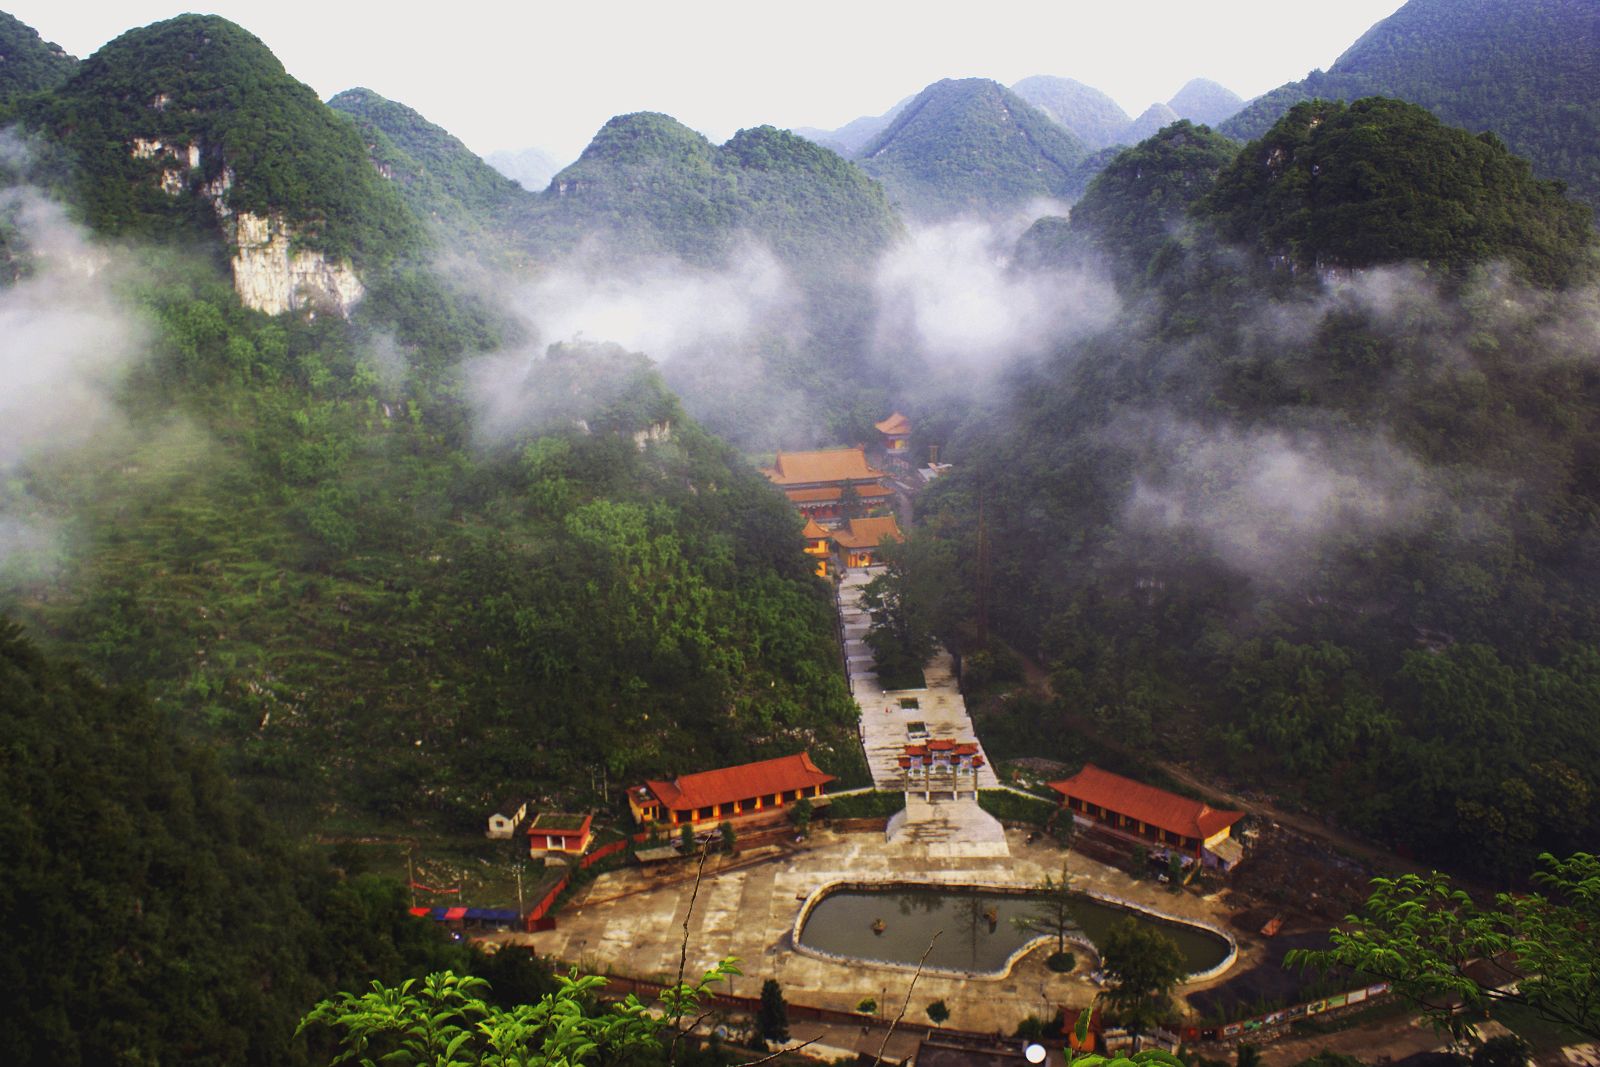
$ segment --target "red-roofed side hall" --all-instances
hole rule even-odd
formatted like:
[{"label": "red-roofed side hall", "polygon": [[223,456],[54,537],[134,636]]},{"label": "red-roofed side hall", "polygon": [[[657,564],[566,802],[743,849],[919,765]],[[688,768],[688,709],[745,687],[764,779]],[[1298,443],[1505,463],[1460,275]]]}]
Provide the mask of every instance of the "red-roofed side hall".
[{"label": "red-roofed side hall", "polygon": [[818,768],[805,751],[793,755],[726,768],[683,775],[670,781],[649,781],[629,791],[630,808],[637,822],[677,825],[747,816],[825,795],[826,786],[836,779]]},{"label": "red-roofed side hall", "polygon": [[1048,784],[1063,797],[1063,804],[1078,821],[1107,829],[1120,837],[1176,852],[1213,867],[1231,868],[1242,856],[1239,845],[1231,839],[1231,827],[1243,817],[1244,812],[1212,808],[1207,804],[1087,764],[1077,775]]}]

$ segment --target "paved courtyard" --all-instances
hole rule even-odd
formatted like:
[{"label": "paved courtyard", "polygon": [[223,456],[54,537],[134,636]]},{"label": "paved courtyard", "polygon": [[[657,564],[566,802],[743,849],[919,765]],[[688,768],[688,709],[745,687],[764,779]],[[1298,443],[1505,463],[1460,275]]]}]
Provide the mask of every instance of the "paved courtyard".
[{"label": "paved courtyard", "polygon": [[[791,1001],[852,1011],[867,996],[897,1010],[911,980],[911,969],[859,962],[837,963],[797,953],[791,946],[791,929],[804,900],[817,888],[834,880],[900,880],[1032,885],[1060,872],[1064,857],[1076,887],[1116,896],[1174,916],[1217,920],[1215,904],[1186,893],[1174,894],[1046,842],[1027,844],[1024,832],[1008,832],[1009,858],[936,856],[910,841],[889,842],[881,832],[841,833],[821,829],[799,852],[754,863],[754,857],[718,858],[707,869],[690,917],[687,974],[696,975],[724,956],[738,957],[745,975],[734,980],[733,992],[754,996],[765,978],[777,978]],[[675,977],[693,885],[692,873],[680,867],[672,872],[629,867],[601,875],[558,913],[556,930],[515,936],[516,941],[584,968],[650,979]],[[981,1031],[1010,1030],[1027,1015],[1048,1014],[1057,1004],[1085,1005],[1098,990],[1086,977],[1053,975],[1042,965],[1046,952],[1034,950],[1003,978],[959,978],[925,974],[918,979],[907,1020],[925,1024],[925,1007],[940,998],[951,1008],[950,1026]],[[1253,950],[1241,942],[1239,966],[1247,965]],[[871,931],[862,930],[864,952],[870,948]]]}]

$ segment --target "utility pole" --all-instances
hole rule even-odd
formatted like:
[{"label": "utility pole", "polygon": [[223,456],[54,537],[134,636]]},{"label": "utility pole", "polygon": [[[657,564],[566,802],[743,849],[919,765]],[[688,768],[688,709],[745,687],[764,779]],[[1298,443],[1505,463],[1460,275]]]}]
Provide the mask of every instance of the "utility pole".
[{"label": "utility pole", "polygon": [[412,851],[408,848],[407,856],[408,870],[408,886],[410,893],[411,905],[414,909],[417,905],[416,888],[412,858]]},{"label": "utility pole", "polygon": [[514,868],[517,888],[518,908],[519,919],[526,914],[526,910],[524,906],[522,876],[522,865],[519,861]]}]

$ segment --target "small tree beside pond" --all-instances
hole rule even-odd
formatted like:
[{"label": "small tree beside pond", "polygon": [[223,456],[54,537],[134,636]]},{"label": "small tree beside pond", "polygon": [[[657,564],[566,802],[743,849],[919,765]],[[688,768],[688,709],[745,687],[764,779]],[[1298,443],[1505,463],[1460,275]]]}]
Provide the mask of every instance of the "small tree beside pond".
[{"label": "small tree beside pond", "polygon": [[1021,931],[1052,936],[1056,938],[1056,956],[1067,955],[1067,935],[1080,927],[1076,915],[1078,900],[1070,885],[1070,874],[1064,861],[1059,882],[1048,875],[1032,889],[1028,913],[1014,920],[1014,925]]}]

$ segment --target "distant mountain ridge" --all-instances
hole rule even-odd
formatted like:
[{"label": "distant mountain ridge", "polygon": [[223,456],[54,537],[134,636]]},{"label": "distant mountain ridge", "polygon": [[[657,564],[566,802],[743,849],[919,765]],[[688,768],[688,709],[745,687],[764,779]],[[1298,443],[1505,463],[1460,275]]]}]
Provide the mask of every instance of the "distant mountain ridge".
[{"label": "distant mountain ridge", "polygon": [[1530,160],[1539,176],[1564,180],[1578,198],[1600,207],[1600,6],[1586,0],[1412,0],[1393,15],[1377,23],[1340,56],[1327,72],[1318,71],[1259,97],[1222,126],[1222,132],[1244,141],[1259,137],[1296,102],[1316,98],[1350,100],[1369,95],[1393,96],[1423,105],[1447,123],[1475,131],[1492,130],[1516,152]]},{"label": "distant mountain ridge", "polygon": [[529,192],[542,192],[562,166],[552,154],[535,147],[518,150],[502,150],[489,153],[483,160],[500,173],[516,182]]},{"label": "distant mountain ridge", "polygon": [[[1190,80],[1169,101],[1152,105],[1142,116],[1151,116],[1141,125],[1105,92],[1071,78],[1035,74],[1011,85],[1011,91],[1061,125],[1091,150],[1138,143],[1155,130],[1139,134],[1151,119],[1165,118],[1170,108],[1170,122],[1182,118],[1198,124],[1215,125],[1235,115],[1245,104],[1244,99],[1217,82],[1199,77]],[[880,135],[916,97],[906,97],[882,115],[863,116],[833,131],[814,127],[795,127],[792,132],[853,158],[859,155],[868,143]]]},{"label": "distant mountain ridge", "polygon": [[557,174],[522,221],[536,249],[571,248],[583,235],[598,232],[624,236],[635,251],[666,251],[700,263],[718,263],[743,233],[758,237],[790,265],[813,271],[870,261],[900,230],[881,188],[840,155],[796,135],[767,126],[742,130],[721,147],[667,115],[637,112],[608,120],[577,160]]},{"label": "distant mountain ridge", "polygon": [[1205,78],[1195,78],[1188,82],[1166,104],[1178,117],[1197,124],[1213,126],[1228,119],[1244,107],[1245,100],[1223,85]]},{"label": "distant mountain ridge", "polygon": [[862,149],[858,161],[863,170],[882,181],[908,213],[928,219],[972,211],[987,213],[1007,211],[1039,197],[1069,198],[1081,190],[1076,169],[1090,153],[1084,144],[1038,109],[999,84],[985,79],[943,80],[923,90],[884,131]]},{"label": "distant mountain ridge", "polygon": [[902,99],[881,115],[860,117],[835,130],[830,131],[812,127],[801,127],[791,130],[796,134],[829,148],[851,159],[867,144],[879,135],[915,98],[914,94]]},{"label": "distant mountain ridge", "polygon": [[1124,110],[1107,94],[1073,79],[1040,75],[1023,79],[1012,86],[1012,91],[1037,107],[1084,142],[1090,149],[1098,149],[1121,143],[1120,139],[1131,120]]},{"label": "distant mountain ridge", "polygon": [[483,161],[454,136],[409,107],[363,87],[340,92],[328,101],[328,107],[350,117],[365,136],[374,166],[397,189],[414,214],[433,225],[446,240],[458,241],[487,236],[499,238],[500,220],[533,195]]}]

